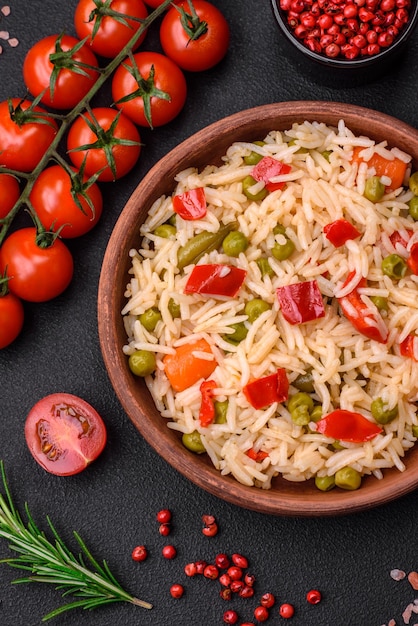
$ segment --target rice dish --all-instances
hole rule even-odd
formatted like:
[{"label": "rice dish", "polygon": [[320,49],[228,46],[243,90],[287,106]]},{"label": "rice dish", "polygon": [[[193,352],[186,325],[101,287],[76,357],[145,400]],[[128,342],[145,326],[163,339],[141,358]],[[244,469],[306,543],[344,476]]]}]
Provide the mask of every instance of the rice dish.
[{"label": "rice dish", "polygon": [[[167,421],[167,427],[185,434],[198,433],[202,446],[216,468],[248,486],[269,489],[274,476],[295,482],[334,475],[347,466],[361,474],[383,478],[385,468],[405,469],[404,455],[415,443],[418,430],[417,408],[418,352],[415,343],[406,357],[400,346],[418,333],[417,275],[409,270],[396,280],[382,271],[382,259],[395,254],[407,261],[418,236],[418,226],[408,213],[412,193],[407,183],[411,170],[411,157],[395,147],[353,134],[341,120],[336,128],[314,122],[296,123],[286,131],[272,131],[257,143],[235,142],[227,151],[220,166],[209,165],[200,172],[193,167],[178,173],[173,195],[156,199],[140,229],[141,247],[130,252],[132,262],[123,315],[127,338],[123,351],[128,357],[140,349],[155,354],[155,371],[144,378],[159,412]],[[388,411],[396,407],[396,418],[380,426],[380,432],[366,441],[347,441],[319,431],[317,419],[301,424],[293,420],[288,401],[300,391],[299,381],[309,375],[312,387],[309,393],[322,418],[340,409],[358,413],[375,425],[371,404],[378,398]],[[202,377],[184,389],[174,390],[167,375],[167,358],[180,347],[203,339],[211,348],[193,356],[213,363],[211,398],[227,407],[224,419],[203,426],[199,417],[202,406]],[[236,267],[244,271],[245,279],[234,297],[186,290],[196,265]],[[222,244],[201,254],[197,261],[178,267],[178,254],[199,232],[217,233],[227,225],[245,236],[248,246],[235,257],[225,253]],[[323,313],[301,323],[286,320],[279,290],[304,283],[315,284],[321,296]],[[256,409],[243,390],[254,381],[266,378],[284,370],[289,387],[287,399]],[[386,193],[376,202],[364,196],[368,180],[377,175],[370,163],[374,154],[405,163],[404,184],[392,189],[390,176],[379,177]],[[290,166],[270,179],[278,188],[263,195],[266,181],[255,181],[246,195],[242,182],[255,171],[247,157],[254,154],[275,159]],[[173,210],[173,197],[192,189],[204,189],[208,211],[199,219],[185,219]],[[384,342],[364,335],[350,320],[350,294],[357,288],[363,320],[378,332],[385,332]],[[336,247],[326,235],[326,226],[342,220],[349,221],[360,234]],[[258,298],[268,305],[253,322],[244,311],[248,302]],[[148,330],[138,318],[154,307],[161,313],[155,328]],[[293,253],[282,261],[271,254],[274,247],[291,241]],[[159,236],[159,227],[169,221],[173,226],[169,236]],[[230,340],[238,327],[246,329],[241,340]],[[268,259],[269,271],[264,273],[260,259]],[[178,305],[179,315],[172,315],[170,303]],[[377,308],[376,299],[385,300],[385,308]],[[353,160],[353,150],[360,151],[361,160]]]}]

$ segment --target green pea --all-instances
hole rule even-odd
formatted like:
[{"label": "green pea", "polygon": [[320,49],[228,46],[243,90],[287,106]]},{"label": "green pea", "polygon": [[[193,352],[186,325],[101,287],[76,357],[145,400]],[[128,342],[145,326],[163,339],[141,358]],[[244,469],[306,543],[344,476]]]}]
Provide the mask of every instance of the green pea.
[{"label": "green pea", "polygon": [[335,484],[336,486],[346,490],[354,490],[358,489],[361,485],[361,476],[359,472],[352,468],[348,466],[346,466],[336,472],[335,477]]},{"label": "green pea", "polygon": [[365,186],[364,195],[370,201],[375,203],[381,200],[385,193],[385,187],[378,176],[373,176],[366,180]]},{"label": "green pea", "polygon": [[259,298],[254,298],[246,303],[244,310],[244,312],[248,317],[248,322],[252,323],[264,312],[271,309],[270,305],[261,299]]},{"label": "green pea", "polygon": [[266,276],[273,277],[274,275],[274,270],[272,269],[268,260],[266,257],[260,257],[256,262],[262,276],[262,277]]},{"label": "green pea", "polygon": [[407,270],[407,265],[405,261],[402,257],[397,254],[390,254],[382,260],[381,268],[383,273],[391,278],[398,280],[402,278],[405,274]]},{"label": "green pea", "polygon": [[408,202],[409,210],[409,214],[416,222],[418,219],[418,196],[412,196],[414,197]]},{"label": "green pea", "polygon": [[157,307],[152,307],[146,311],[139,316],[139,320],[146,330],[150,332],[154,331],[157,324],[162,318],[161,314]]},{"label": "green pea", "polygon": [[315,478],[315,486],[321,491],[325,492],[329,491],[335,487],[335,480],[334,476],[325,476],[321,477],[317,476]]},{"label": "green pea", "polygon": [[173,213],[167,221],[167,223],[173,226],[176,226],[177,222],[177,214],[175,213]]},{"label": "green pea", "polygon": [[381,296],[371,296],[370,298],[371,300],[379,310],[385,311],[389,311],[388,303],[387,299]]},{"label": "green pea", "polygon": [[376,422],[380,424],[387,424],[393,421],[397,417],[398,413],[398,407],[397,405],[391,409],[388,409],[386,404],[380,396],[371,402],[371,411],[372,415]]},{"label": "green pea", "polygon": [[268,190],[264,187],[258,192],[254,194],[249,191],[250,188],[258,182],[250,175],[245,177],[242,183],[242,190],[244,194],[249,200],[254,201],[260,201],[264,199],[268,194]]},{"label": "green pea", "polygon": [[225,238],[222,243],[223,250],[228,256],[237,257],[248,248],[249,243],[247,238],[242,232],[238,231],[231,231]]},{"label": "green pea", "polygon": [[171,236],[175,236],[175,235],[177,231],[176,227],[168,223],[167,223],[159,225],[155,228],[154,233],[157,236],[164,238],[170,238]]},{"label": "green pea", "polygon": [[418,172],[414,172],[410,177],[408,182],[409,188],[414,194],[414,195],[418,196]]},{"label": "green pea", "polygon": [[417,425],[413,425],[412,428],[412,433],[414,437],[418,438],[418,427]]},{"label": "green pea", "polygon": [[307,371],[306,373],[300,374],[298,376],[292,384],[300,391],[310,393],[314,392],[313,376],[311,371]]},{"label": "green pea", "polygon": [[150,375],[155,371],[156,367],[156,358],[154,353],[149,351],[143,350],[138,350],[129,356],[129,361],[128,361],[130,369],[136,376],[144,377]]},{"label": "green pea", "polygon": [[217,424],[222,424],[227,422],[227,414],[228,406],[229,404],[227,400],[223,401],[215,401],[214,403],[215,413],[215,417],[214,422]]},{"label": "green pea", "polygon": [[185,447],[189,450],[197,454],[201,454],[205,452],[205,448],[202,442],[201,437],[198,431],[194,431],[191,433],[184,433],[182,436],[182,442]]},{"label": "green pea", "polygon": [[271,250],[272,255],[278,260],[281,261],[288,259],[295,250],[295,245],[291,239],[286,235],[285,227],[281,225],[277,225],[273,230],[273,235],[282,235],[285,239],[285,243],[280,243],[276,242]]},{"label": "green pea", "polygon": [[339,440],[334,440],[334,442],[330,445],[330,449],[336,450],[338,450],[336,451],[345,449],[344,446],[342,446]]},{"label": "green pea", "polygon": [[322,417],[322,406],[320,405],[315,405],[313,409],[310,413],[310,417],[311,421],[315,422],[319,421]]},{"label": "green pea", "polygon": [[292,412],[296,408],[300,406],[306,406],[310,414],[314,407],[314,403],[312,397],[308,393],[302,392],[297,392],[290,397],[287,404],[289,412]]},{"label": "green pea", "polygon": [[328,163],[330,160],[330,155],[331,157],[332,151],[330,150],[326,150],[321,153],[322,155]]},{"label": "green pea", "polygon": [[[262,155],[254,151],[251,151],[249,155],[244,156],[244,161],[246,165],[256,165],[263,157]],[[261,141],[256,141],[255,140],[254,145],[262,146],[265,145],[265,142]]]},{"label": "green pea", "polygon": [[233,333],[223,335],[223,338],[230,343],[237,345],[247,337],[248,331],[247,327],[245,326],[244,322],[239,322],[230,326],[230,328],[234,329]]},{"label": "green pea", "polygon": [[303,426],[308,425],[311,420],[311,412],[314,407],[314,403],[311,397],[306,393],[302,392],[298,392],[289,398],[287,406],[291,416],[292,421],[298,425]]},{"label": "green pea", "polygon": [[170,298],[168,304],[168,309],[170,313],[170,314],[173,319],[182,317],[181,316],[180,311],[180,306],[179,304],[175,302],[173,298]]}]

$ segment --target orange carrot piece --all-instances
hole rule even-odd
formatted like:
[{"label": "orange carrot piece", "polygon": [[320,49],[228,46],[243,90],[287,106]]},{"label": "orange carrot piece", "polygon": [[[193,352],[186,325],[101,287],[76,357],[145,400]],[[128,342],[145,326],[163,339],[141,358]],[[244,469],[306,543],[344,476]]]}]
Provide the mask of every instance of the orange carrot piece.
[{"label": "orange carrot piece", "polygon": [[182,391],[189,387],[201,379],[209,377],[217,366],[216,359],[209,360],[198,358],[194,353],[197,351],[212,354],[211,348],[207,341],[202,338],[192,343],[183,344],[177,348],[175,354],[168,354],[163,358],[164,369],[172,387],[176,391]]},{"label": "orange carrot piece", "polygon": [[[406,172],[407,164],[398,158],[396,156],[393,160],[389,160],[376,153],[375,153],[367,163],[368,167],[372,167],[375,169],[377,177],[386,176],[390,178],[392,182],[387,187],[388,190],[393,190],[398,188],[403,185]],[[360,156],[360,153],[364,148],[356,146],[353,150],[352,162],[360,164],[363,160]]]}]

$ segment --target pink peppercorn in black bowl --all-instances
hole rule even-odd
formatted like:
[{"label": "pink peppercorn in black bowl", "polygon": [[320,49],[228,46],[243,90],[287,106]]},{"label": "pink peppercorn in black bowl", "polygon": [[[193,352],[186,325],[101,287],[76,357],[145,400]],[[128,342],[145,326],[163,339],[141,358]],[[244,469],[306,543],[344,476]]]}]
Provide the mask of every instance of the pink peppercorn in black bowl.
[{"label": "pink peppercorn in black bowl", "polygon": [[304,58],[320,67],[328,72],[337,73],[344,78],[354,76],[372,79],[389,70],[402,51],[415,30],[418,20],[418,0],[272,0],[273,13],[282,34],[299,61]]}]

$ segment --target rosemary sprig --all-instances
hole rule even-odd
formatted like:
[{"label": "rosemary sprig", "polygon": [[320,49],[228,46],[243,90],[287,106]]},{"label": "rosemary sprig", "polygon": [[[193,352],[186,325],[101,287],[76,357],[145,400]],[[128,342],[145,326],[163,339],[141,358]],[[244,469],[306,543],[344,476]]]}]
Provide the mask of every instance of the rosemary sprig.
[{"label": "rosemary sprig", "polygon": [[[74,531],[74,536],[82,552],[77,556],[66,546],[48,516],[47,521],[52,534],[52,540],[48,539],[45,533],[38,528],[26,503],[25,508],[27,519],[26,526],[13,502],[5,474],[4,463],[0,460],[0,467],[5,496],[0,493],[0,537],[9,541],[9,548],[20,556],[0,560],[0,563],[6,563],[10,566],[30,572],[29,576],[15,580],[14,583],[40,582],[54,584],[57,590],[62,591],[62,598],[71,595],[80,599],[67,603],[44,616],[41,621],[46,621],[74,608],[92,609],[107,604],[124,601],[148,609],[153,608],[151,604],[133,597],[122,588],[113,575],[105,560],[101,564],[95,559],[78,533]],[[90,563],[90,569],[86,566],[86,562]]]}]

